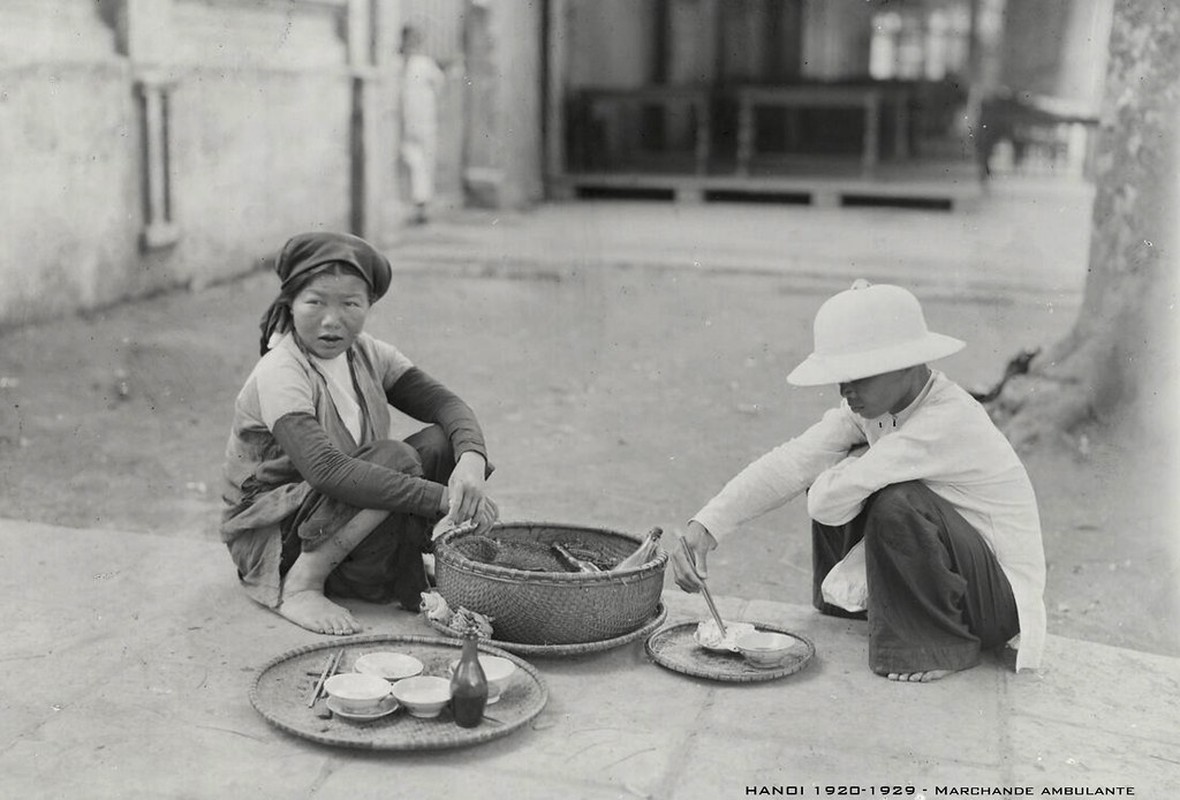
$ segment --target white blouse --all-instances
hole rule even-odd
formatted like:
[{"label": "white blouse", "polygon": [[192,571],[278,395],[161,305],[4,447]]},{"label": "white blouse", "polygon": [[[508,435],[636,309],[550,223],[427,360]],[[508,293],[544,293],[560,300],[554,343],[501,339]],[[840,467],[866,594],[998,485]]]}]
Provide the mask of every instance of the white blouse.
[{"label": "white blouse", "polygon": [[324,377],[330,395],[337,412],[355,442],[362,442],[362,411],[354,384],[350,366],[346,353],[342,353],[331,359],[324,359],[314,356],[309,356],[309,361],[316,366]]}]

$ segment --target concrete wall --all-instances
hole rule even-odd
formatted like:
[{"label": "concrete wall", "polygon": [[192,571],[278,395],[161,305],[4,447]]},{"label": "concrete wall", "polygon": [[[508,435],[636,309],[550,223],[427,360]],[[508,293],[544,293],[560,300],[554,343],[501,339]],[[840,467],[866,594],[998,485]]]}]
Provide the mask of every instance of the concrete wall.
[{"label": "concrete wall", "polygon": [[[127,64],[114,56],[114,34],[84,1],[49,3],[16,0],[5,7],[0,29],[0,193],[0,322],[39,316],[59,308],[86,306],[118,297],[118,285],[126,279],[125,269],[113,266],[135,258],[135,229],[126,217],[135,207],[137,138]],[[54,35],[59,26],[68,26],[75,34],[71,43]]]},{"label": "concrete wall", "polygon": [[[179,0],[174,6],[176,88],[170,98],[175,219],[183,230],[184,244],[170,260],[178,278],[193,274],[208,280],[240,273],[250,260],[277,247],[295,231],[314,228],[352,229],[352,81],[346,43],[339,34],[339,11],[330,7],[308,7],[294,15],[277,6],[236,9],[228,16],[225,7],[195,0]],[[392,159],[392,142],[385,144]]]},{"label": "concrete wall", "polygon": [[[202,284],[246,272],[295,232],[312,228],[352,230],[386,246],[395,241],[404,217],[397,158],[397,41],[403,7],[398,0],[2,0],[0,15],[0,234],[0,327],[104,305],[168,287]],[[485,119],[472,119],[453,96],[445,102],[450,146],[440,171],[452,187],[460,182],[473,139],[487,140],[486,167],[500,175],[492,204],[523,206],[541,197],[541,4],[528,0],[467,0],[466,7],[490,7],[494,50],[483,74],[493,90]],[[166,136],[154,137],[149,131],[148,119],[166,121]],[[453,91],[464,92],[464,65],[453,72]],[[159,99],[160,115],[153,117],[147,97]],[[455,125],[485,127],[457,132]]]},{"label": "concrete wall", "polygon": [[[0,237],[0,324],[12,324],[101,305],[170,286],[211,281],[243,272],[295,231],[311,227],[350,229],[352,216],[351,126],[353,82],[340,29],[343,4],[224,3],[195,0],[156,1],[146,16],[137,18],[133,2],[97,4],[91,0],[8,0],[0,13],[0,82],[4,87],[0,111],[0,168],[5,235]],[[142,246],[149,213],[142,80],[149,74],[166,84],[167,159],[161,160],[170,190],[168,214],[175,229],[175,241]]]}]

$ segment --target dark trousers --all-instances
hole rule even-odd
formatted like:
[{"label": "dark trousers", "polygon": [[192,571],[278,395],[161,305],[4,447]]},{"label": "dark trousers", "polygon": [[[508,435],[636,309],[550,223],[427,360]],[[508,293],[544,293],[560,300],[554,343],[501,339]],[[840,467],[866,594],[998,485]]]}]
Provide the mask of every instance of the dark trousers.
[{"label": "dark trousers", "polygon": [[[392,512],[329,574],[325,584],[325,594],[381,603],[397,600],[404,609],[417,611],[421,594],[428,589],[428,582],[421,556],[432,549],[431,533],[433,520],[405,513]],[[357,450],[352,456],[410,475],[446,485],[455,464],[451,444],[440,427],[432,425],[400,441],[392,440],[375,441]],[[358,513],[359,509],[313,491],[293,516],[283,524],[283,552],[279,573],[285,574],[305,547],[311,549],[339,530]]]},{"label": "dark trousers", "polygon": [[1020,631],[1012,590],[993,553],[978,532],[948,503],[920,482],[912,481],[885,487],[870,497],[858,517],[843,526],[827,526],[813,521],[813,603],[821,612],[841,616],[860,616],[823,602],[821,584],[828,573],[860,539],[864,538],[868,596],[869,666],[875,674],[964,669],[978,664],[981,650],[999,647]]}]

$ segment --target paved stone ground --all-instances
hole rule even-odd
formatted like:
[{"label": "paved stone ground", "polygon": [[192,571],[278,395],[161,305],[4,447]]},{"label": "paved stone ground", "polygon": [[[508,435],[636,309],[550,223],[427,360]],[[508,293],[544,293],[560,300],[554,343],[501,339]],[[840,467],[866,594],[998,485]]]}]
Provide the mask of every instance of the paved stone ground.
[{"label": "paved stone ground", "polygon": [[602,264],[789,274],[803,285],[808,281],[825,289],[862,277],[963,296],[996,292],[1027,292],[1047,300],[1077,297],[1084,283],[1088,244],[1090,186],[1070,181],[1050,183],[1012,179],[995,184],[979,210],[963,213],[860,209],[783,207],[770,204],[678,204],[658,202],[575,202],[550,204],[529,212],[460,213],[426,226],[406,229],[390,246],[396,264],[409,269],[449,266],[480,272],[533,268],[553,271],[556,257],[575,268]]},{"label": "paved stone ground", "polygon": [[[355,751],[312,743],[271,727],[246,699],[256,671],[278,654],[322,640],[254,606],[237,590],[223,548],[214,543],[115,531],[69,529],[0,519],[0,598],[11,615],[1,651],[5,708],[0,720],[0,796],[18,798],[539,798],[645,798],[705,800],[748,797],[748,787],[800,787],[805,796],[827,796],[827,787],[856,787],[864,798],[882,785],[914,786],[914,797],[934,798],[950,787],[1050,789],[1097,792],[1130,787],[1136,797],[1169,800],[1180,783],[1180,733],[1173,710],[1180,693],[1180,660],[1050,636],[1046,671],[1016,675],[991,659],[967,673],[930,685],[897,685],[867,672],[864,624],[825,618],[802,606],[720,597],[723,616],[782,625],[813,640],[818,654],[801,673],[763,684],[729,685],[683,676],[650,663],[641,643],[572,659],[531,659],[550,688],[549,704],[529,725],[493,742],[462,749],[412,753]],[[432,633],[416,615],[369,606],[358,611],[370,633]],[[703,601],[676,592],[665,594],[671,621],[700,619]]]}]

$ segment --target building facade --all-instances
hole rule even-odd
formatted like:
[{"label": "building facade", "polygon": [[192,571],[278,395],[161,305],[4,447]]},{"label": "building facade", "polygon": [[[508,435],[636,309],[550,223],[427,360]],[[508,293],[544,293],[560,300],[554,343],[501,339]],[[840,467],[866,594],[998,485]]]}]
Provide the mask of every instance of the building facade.
[{"label": "building facade", "polygon": [[1112,0],[1052,0],[1022,4],[1012,0],[549,0],[547,17],[549,186],[566,192],[664,193],[687,199],[763,194],[791,197],[825,196],[825,202],[841,202],[841,194],[902,199],[951,199],[980,188],[990,150],[979,147],[989,123],[1003,130],[1004,144],[1049,153],[1055,167],[1081,168],[1086,130],[1097,110]]},{"label": "building facade", "polygon": [[319,228],[351,231],[393,248],[405,219],[404,180],[398,161],[398,42],[403,24],[418,26],[447,77],[440,110],[439,204],[520,208],[578,187],[675,186],[678,193],[697,200],[711,187],[721,197],[759,186],[788,195],[818,178],[848,180],[858,190],[913,186],[923,174],[972,175],[983,99],[996,86],[1016,90],[997,105],[1002,123],[989,127],[1023,147],[1060,147],[1055,111],[1025,102],[1030,92],[1070,101],[1079,119],[1098,102],[1111,0],[668,0],[3,0],[0,14],[0,328],[105,305],[172,287],[198,286],[246,273],[296,231]]},{"label": "building facade", "polygon": [[[459,19],[457,51],[469,40],[482,43],[476,74],[469,76],[466,57],[453,64],[444,121],[444,202],[463,203],[468,192],[480,202],[521,207],[539,199],[541,190],[540,124],[519,125],[539,117],[539,8],[528,0],[405,2],[398,0],[6,0],[0,11],[0,198],[5,236],[0,236],[0,327],[97,307],[166,288],[206,284],[250,271],[294,232],[317,228],[354,231],[386,246],[394,244],[404,216],[398,160],[398,36],[404,22],[448,6]],[[472,100],[464,88],[471,82],[497,85],[497,93]]]}]

